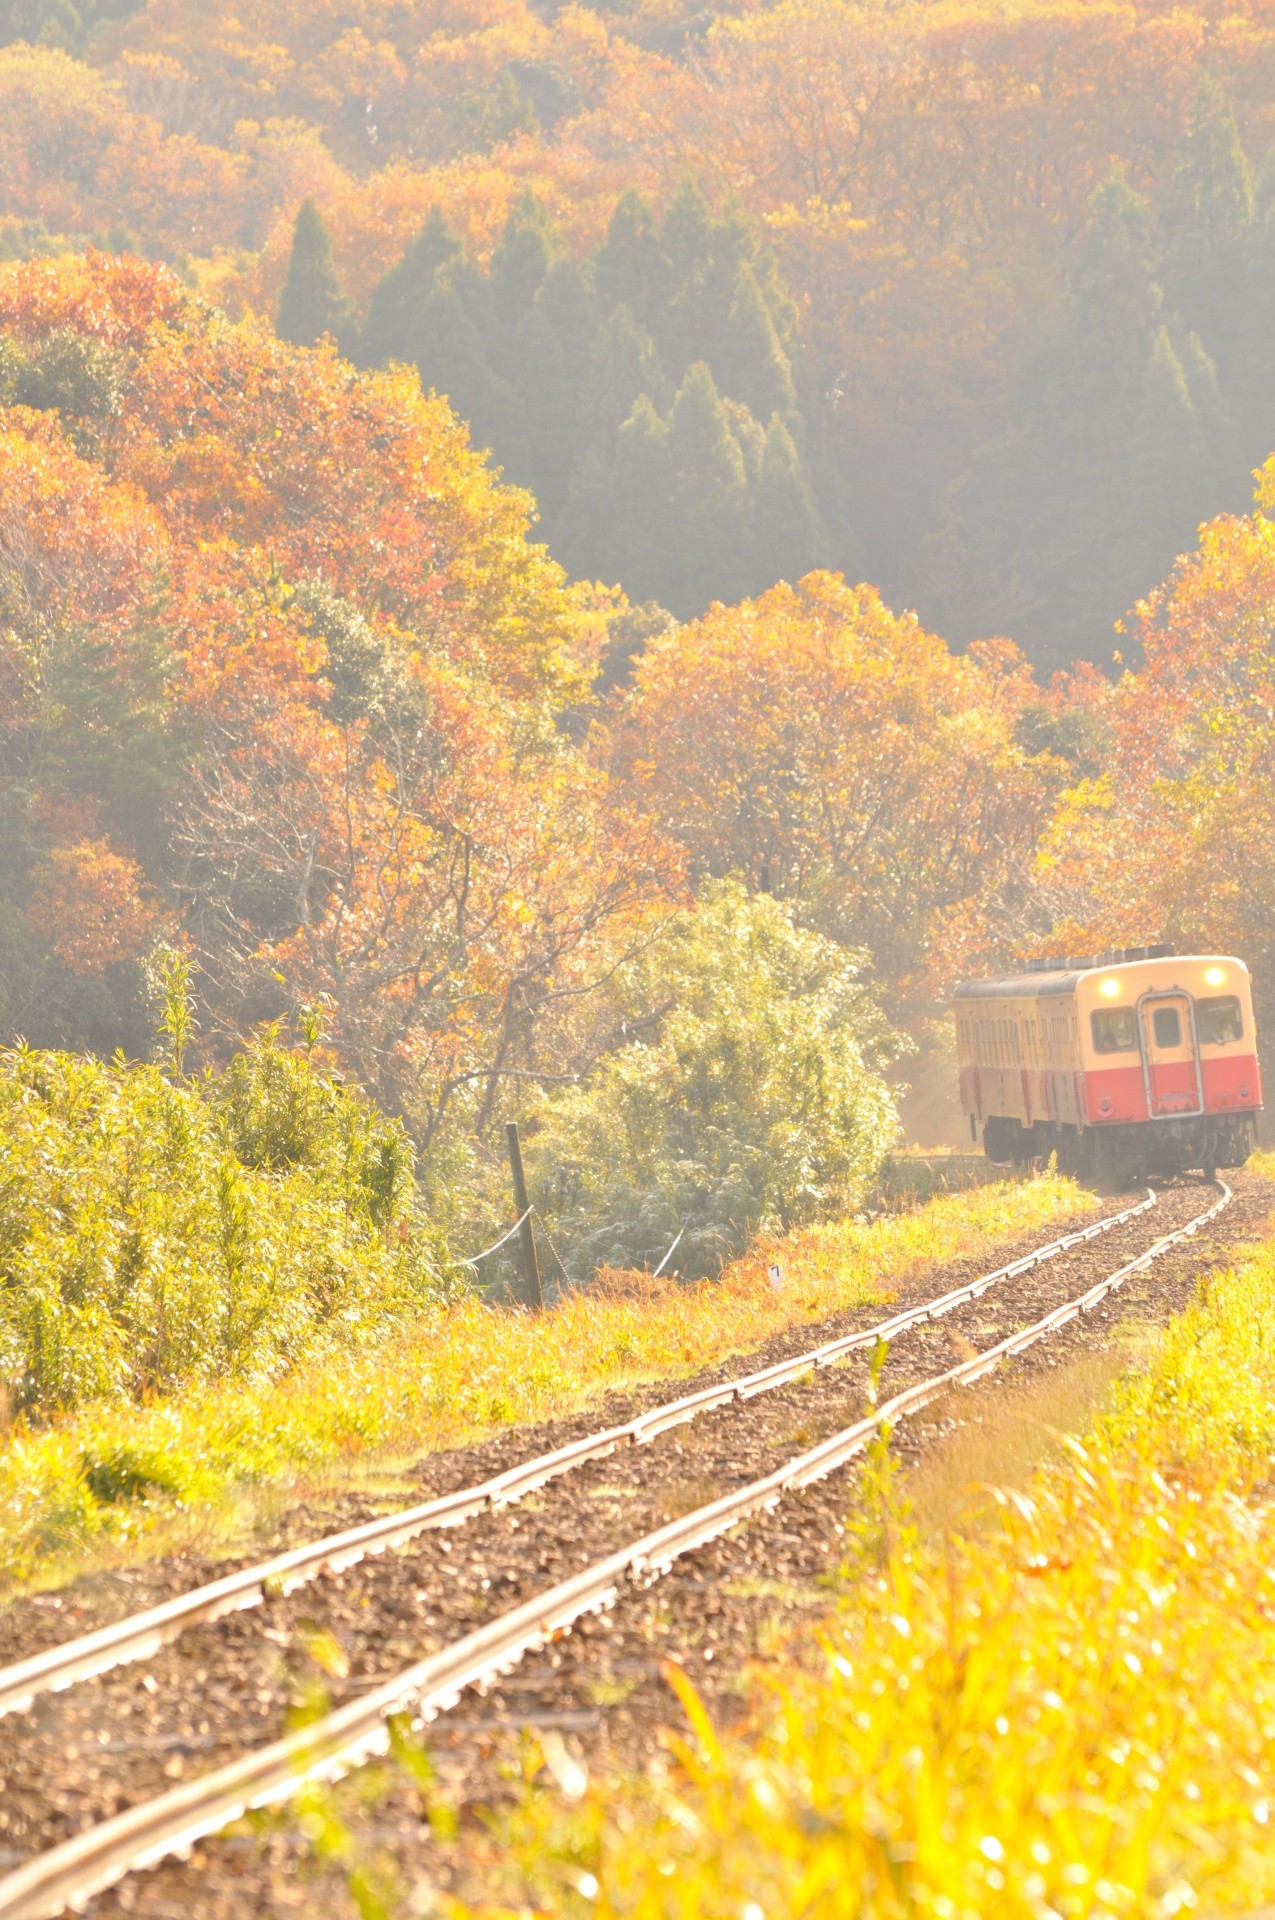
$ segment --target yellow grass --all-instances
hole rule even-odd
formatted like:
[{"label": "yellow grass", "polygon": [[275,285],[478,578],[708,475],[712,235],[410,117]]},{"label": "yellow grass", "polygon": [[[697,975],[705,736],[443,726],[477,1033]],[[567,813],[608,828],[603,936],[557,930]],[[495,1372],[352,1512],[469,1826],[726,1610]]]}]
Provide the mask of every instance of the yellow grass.
[{"label": "yellow grass", "polygon": [[[86,1409],[38,1430],[16,1426],[0,1454],[0,1567],[7,1585],[52,1579],[84,1561],[230,1539],[243,1489],[270,1487],[275,1506],[284,1492],[409,1453],[415,1456],[482,1436],[509,1422],[538,1420],[578,1408],[601,1390],[680,1375],[762,1344],[770,1335],[861,1302],[889,1299],[900,1284],[926,1267],[964,1254],[982,1255],[1009,1236],[1030,1232],[1090,1202],[1071,1182],[1043,1177],[940,1196],[919,1209],[866,1223],[844,1222],[759,1242],[716,1282],[688,1287],[613,1274],[597,1290],[567,1297],[539,1319],[467,1298],[423,1321],[410,1337],[293,1375],[274,1386],[201,1389],[161,1405]],[[776,1293],[766,1275],[778,1263],[784,1284]]]},{"label": "yellow grass", "polygon": [[841,1920],[937,1920],[1255,1914],[1275,1903],[1275,1583],[1271,1501],[1275,1460],[1275,1243],[1208,1284],[1196,1305],[1170,1325],[1147,1369],[1118,1383],[1108,1412],[1005,1505],[1000,1526],[939,1547],[897,1530],[889,1558],[851,1583],[818,1657],[797,1660],[761,1678],[757,1723],[749,1736],[720,1742],[706,1723],[690,1738],[683,1770],[653,1781],[596,1787],[575,1811],[541,1790],[523,1808],[509,1854],[511,1905],[599,1920]]}]

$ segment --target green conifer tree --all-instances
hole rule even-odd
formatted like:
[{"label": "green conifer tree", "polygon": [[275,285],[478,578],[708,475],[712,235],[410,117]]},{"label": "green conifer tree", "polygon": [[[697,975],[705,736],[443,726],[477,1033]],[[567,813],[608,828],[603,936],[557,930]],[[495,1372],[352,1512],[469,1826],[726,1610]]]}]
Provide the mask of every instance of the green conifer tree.
[{"label": "green conifer tree", "polygon": [[661,242],[669,263],[670,296],[666,313],[659,326],[652,329],[672,378],[680,382],[691,365],[701,360],[710,364],[723,336],[734,290],[735,262],[731,264],[729,279],[724,284],[719,242],[727,235],[713,218],[709,204],[697,183],[685,176],[669,206],[661,228]]},{"label": "green conifer tree", "polygon": [[1176,182],[1176,200],[1170,216],[1163,276],[1167,299],[1188,328],[1198,333],[1220,368],[1224,385],[1229,383],[1236,366],[1250,294],[1249,279],[1254,237],[1255,187],[1232,109],[1215,80],[1206,76],[1199,89],[1190,116]]},{"label": "green conifer tree", "polygon": [[522,396],[492,365],[483,336],[472,314],[473,292],[467,288],[467,275],[450,270],[441,274],[421,313],[416,359],[423,385],[445,395],[454,412],[469,423],[474,446],[492,451],[497,464],[513,477],[527,475],[531,464],[529,431]]},{"label": "green conifer tree", "polygon": [[[1217,431],[1208,414],[1208,401],[1217,391],[1198,339],[1180,355],[1165,325],[1157,329],[1143,374],[1138,406],[1129,442],[1127,480],[1106,558],[1108,603],[1121,609],[1131,605],[1164,570],[1165,557],[1192,545],[1196,526],[1218,494]],[[1197,405],[1183,360],[1194,365],[1204,404]]]},{"label": "green conifer tree", "polygon": [[1141,380],[1159,319],[1163,296],[1152,274],[1152,234],[1147,206],[1118,171],[1099,188],[1094,199],[1094,214],[1074,282],[1071,319],[1045,356],[1044,402],[1063,443],[1077,442],[1089,449],[1102,442],[1123,443],[1140,398]]},{"label": "green conifer tree", "polygon": [[1152,236],[1146,206],[1117,174],[1095,194],[1093,219],[1074,281],[1070,316],[1037,349],[1022,371],[1006,429],[984,446],[948,496],[942,527],[926,549],[931,584],[945,629],[960,641],[990,629],[1014,634],[1039,664],[1064,664],[1076,656],[1100,657],[1110,648],[1112,623],[1165,573],[1207,501],[1228,432],[1207,359],[1195,343],[1175,342],[1152,269]]},{"label": "green conifer tree", "polygon": [[748,590],[752,595],[764,591],[781,579],[794,582],[816,567],[827,564],[827,540],[795,441],[778,412],[772,414],[766,434],[760,471],[752,493],[749,517],[750,533],[745,559],[749,572]]},{"label": "green conifer tree", "polygon": [[1270,378],[1270,343],[1275,337],[1275,161],[1269,163],[1256,190],[1248,282],[1249,302],[1234,388],[1234,410],[1241,427],[1245,461],[1250,468],[1259,464],[1275,449],[1275,382]]},{"label": "green conifer tree", "polygon": [[583,395],[600,332],[598,309],[589,278],[574,261],[565,256],[553,261],[518,338],[515,381],[526,400],[539,469],[544,474],[539,490],[548,535],[556,535],[558,519],[565,502],[570,475],[588,441],[582,417]]},{"label": "green conifer tree", "polygon": [[751,267],[745,264],[739,271],[724,337],[711,362],[720,390],[745,403],[758,420],[768,420],[772,413],[794,414],[798,407],[792,369]]},{"label": "green conifer tree", "polygon": [[509,477],[531,488],[550,527],[565,501],[576,446],[575,389],[563,343],[538,300],[522,319],[514,339],[510,364],[511,382],[522,403],[526,424],[529,463],[525,473],[509,466]]},{"label": "green conifer tree", "polygon": [[610,453],[619,426],[628,418],[639,396],[646,394],[660,414],[666,413],[674,395],[650,335],[636,320],[626,305],[619,305],[597,336],[582,389],[580,427],[583,446]]},{"label": "green conifer tree", "polygon": [[604,580],[622,582],[632,599],[655,598],[654,584],[667,576],[670,546],[676,537],[673,496],[675,474],[669,448],[670,430],[644,394],[618,432],[614,458],[597,527],[598,572]]},{"label": "green conifer tree", "polygon": [[365,365],[379,365],[391,360],[417,362],[421,354],[421,320],[424,307],[434,289],[438,272],[463,258],[462,243],[446,223],[439,207],[434,207],[401,259],[380,278],[373,290],[361,343],[361,357]]},{"label": "green conifer tree", "polygon": [[662,247],[650,207],[631,189],[622,195],[612,215],[605,241],[594,256],[594,279],[602,314],[608,315],[621,305],[650,333],[662,326],[670,295],[670,264]]},{"label": "green conifer tree", "polygon": [[747,568],[744,548],[747,496],[745,459],[708,365],[698,362],[690,368],[674,402],[668,425],[667,446],[673,473],[672,522],[663,592],[644,589],[683,620],[703,612],[713,600],[737,598]]},{"label": "green conifer tree", "polygon": [[330,235],[312,198],[307,197],[297,213],[288,268],[278,307],[277,330],[282,337],[299,345],[313,345],[324,333],[334,336],[339,342],[350,326],[353,305],[342,290],[333,264]]},{"label": "green conifer tree", "polygon": [[510,214],[500,241],[492,254],[486,285],[486,311],[489,346],[494,363],[499,366],[511,356],[515,335],[545,280],[556,256],[562,251],[561,242],[543,205],[529,192],[524,194]]}]

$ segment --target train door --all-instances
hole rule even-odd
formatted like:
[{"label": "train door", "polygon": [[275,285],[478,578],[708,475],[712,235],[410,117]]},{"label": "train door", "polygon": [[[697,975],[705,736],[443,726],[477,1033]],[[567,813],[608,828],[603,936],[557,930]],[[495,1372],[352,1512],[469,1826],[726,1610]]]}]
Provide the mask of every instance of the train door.
[{"label": "train door", "polygon": [[1139,1030],[1148,1113],[1151,1118],[1201,1113],[1203,1109],[1203,1085],[1193,1000],[1189,994],[1179,991],[1144,994],[1139,1001]]}]

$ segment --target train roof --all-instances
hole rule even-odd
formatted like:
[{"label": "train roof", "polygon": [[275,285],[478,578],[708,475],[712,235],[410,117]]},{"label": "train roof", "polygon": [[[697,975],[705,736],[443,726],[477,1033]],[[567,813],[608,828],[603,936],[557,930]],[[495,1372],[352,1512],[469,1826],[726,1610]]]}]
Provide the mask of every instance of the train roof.
[{"label": "train roof", "polygon": [[1031,998],[1072,993],[1078,982],[1091,967],[1045,972],[1020,973],[962,982],[955,987],[955,1000],[986,998]]},{"label": "train roof", "polygon": [[1097,956],[1057,958],[1032,963],[1016,973],[958,983],[953,994],[956,1000],[987,998],[1032,998],[1071,994],[1085,976],[1094,972],[1173,959],[1192,961],[1222,957],[1230,964],[1243,967],[1243,963],[1230,956],[1179,955],[1174,947],[1165,945],[1138,949],[1125,949]]}]

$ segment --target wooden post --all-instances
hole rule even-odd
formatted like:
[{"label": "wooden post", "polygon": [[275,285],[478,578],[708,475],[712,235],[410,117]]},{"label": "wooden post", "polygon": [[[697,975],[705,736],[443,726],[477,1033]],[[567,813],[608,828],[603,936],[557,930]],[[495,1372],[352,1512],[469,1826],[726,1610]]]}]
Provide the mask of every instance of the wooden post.
[{"label": "wooden post", "polygon": [[523,1218],[519,1233],[524,1273],[525,1303],[537,1310],[542,1310],[544,1302],[528,1196],[520,1148],[519,1130],[517,1122],[507,1122],[507,1138],[517,1215]]}]

